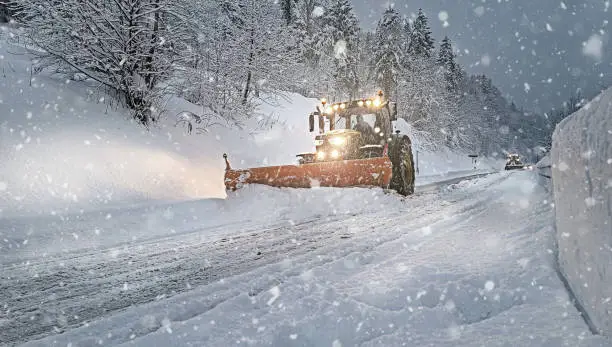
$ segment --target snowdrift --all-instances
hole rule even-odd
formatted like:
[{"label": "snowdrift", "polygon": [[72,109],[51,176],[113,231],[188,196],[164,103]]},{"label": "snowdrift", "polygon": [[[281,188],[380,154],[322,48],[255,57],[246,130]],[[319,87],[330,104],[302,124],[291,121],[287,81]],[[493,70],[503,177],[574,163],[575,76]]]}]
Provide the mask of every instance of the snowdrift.
[{"label": "snowdrift", "polygon": [[612,134],[612,87],[598,96],[590,103],[558,125],[553,137],[553,145],[551,157],[553,168],[552,172],[555,201],[557,233],[560,266],[580,304],[585,308],[595,328],[608,335],[612,335]]}]

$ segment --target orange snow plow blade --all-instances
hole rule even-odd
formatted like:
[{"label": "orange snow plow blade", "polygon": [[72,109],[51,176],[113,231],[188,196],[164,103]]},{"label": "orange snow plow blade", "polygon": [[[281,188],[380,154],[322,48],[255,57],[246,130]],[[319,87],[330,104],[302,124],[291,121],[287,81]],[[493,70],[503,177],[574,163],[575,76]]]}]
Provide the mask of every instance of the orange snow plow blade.
[{"label": "orange snow plow blade", "polygon": [[227,190],[235,191],[245,184],[259,184],[277,187],[300,188],[325,187],[361,187],[366,186],[388,188],[392,175],[392,163],[387,156],[373,158],[353,160],[345,160],[294,165],[264,167],[239,170],[232,170],[225,154],[224,156],[226,161],[225,184]]}]

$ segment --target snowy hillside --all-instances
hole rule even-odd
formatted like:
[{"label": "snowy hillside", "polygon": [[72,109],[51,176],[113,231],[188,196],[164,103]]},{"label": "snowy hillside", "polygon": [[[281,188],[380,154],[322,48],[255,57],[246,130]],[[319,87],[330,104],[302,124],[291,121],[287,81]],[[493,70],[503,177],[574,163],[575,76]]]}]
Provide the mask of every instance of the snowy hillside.
[{"label": "snowy hillside", "polygon": [[[317,101],[290,95],[290,100],[279,99],[277,106],[264,105],[260,108],[261,118],[251,120],[249,129],[242,131],[220,127],[210,127],[210,133],[202,135],[188,135],[184,124],[175,127],[177,115],[183,111],[199,112],[198,107],[176,99],[170,100],[166,118],[149,132],[128,119],[127,111],[110,103],[101,91],[79,82],[59,80],[47,75],[35,75],[30,82],[30,62],[27,56],[21,55],[19,47],[3,45],[0,49],[5,77],[0,78],[0,187],[0,209],[5,214],[61,211],[65,209],[95,208],[155,200],[182,200],[206,197],[224,197],[222,153],[228,152],[236,165],[250,165],[291,162],[293,153],[311,150],[312,138],[297,124],[306,122],[305,112]],[[258,125],[277,118],[281,119],[269,128],[257,129]]]},{"label": "snowy hillside", "polygon": [[[59,79],[47,74],[30,76],[31,61],[19,46],[8,44],[5,39],[0,46],[4,76],[0,77],[0,172],[0,211],[3,215],[44,214],[122,206],[151,201],[178,201],[214,197],[224,197],[222,153],[227,152],[234,167],[241,167],[295,163],[295,154],[313,150],[313,134],[308,132],[307,115],[318,101],[290,93],[287,98],[278,98],[274,105],[264,104],[258,108],[258,114],[246,123],[243,130],[212,125],[205,134],[187,134],[185,124],[176,125],[178,116],[182,111],[201,112],[200,108],[175,97],[169,100],[164,118],[148,132],[128,118],[126,110],[116,105],[103,92],[85,83]],[[468,156],[447,151],[436,153],[421,150],[419,154],[420,175],[416,184],[429,182],[448,172],[473,170]],[[490,172],[493,165],[498,171],[500,163],[479,167]],[[415,151],[420,147],[417,138]]]},{"label": "snowy hillside", "polygon": [[560,123],[555,131],[552,151],[553,177],[557,224],[560,264],[566,277],[581,304],[586,310],[596,328],[608,335],[612,335],[612,277],[610,273],[612,260],[612,88],[609,88],[577,112]]}]

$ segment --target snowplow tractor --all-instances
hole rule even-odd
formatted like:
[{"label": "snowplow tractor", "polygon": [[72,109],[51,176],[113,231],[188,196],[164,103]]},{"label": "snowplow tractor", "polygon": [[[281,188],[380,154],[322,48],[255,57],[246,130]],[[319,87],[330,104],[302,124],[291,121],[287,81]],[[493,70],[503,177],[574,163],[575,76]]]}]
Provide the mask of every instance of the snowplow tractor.
[{"label": "snowplow tractor", "polygon": [[509,154],[506,162],[505,169],[505,170],[509,171],[510,170],[520,170],[525,168],[526,166],[521,160],[518,154]]},{"label": "snowplow tractor", "polygon": [[259,184],[277,187],[302,188],[327,187],[380,187],[384,189],[391,189],[404,196],[413,194],[415,177],[410,137],[393,131],[392,121],[397,120],[397,112],[395,104],[382,99],[382,92],[376,98],[355,100],[328,105],[326,101],[322,99],[322,105],[309,115],[310,132],[315,132],[315,125],[318,125],[318,133],[315,137],[315,152],[297,154],[298,161],[297,165],[288,165],[239,169],[232,169],[226,153],[224,157],[226,165],[225,176],[225,186],[228,191],[235,191],[247,184]]}]

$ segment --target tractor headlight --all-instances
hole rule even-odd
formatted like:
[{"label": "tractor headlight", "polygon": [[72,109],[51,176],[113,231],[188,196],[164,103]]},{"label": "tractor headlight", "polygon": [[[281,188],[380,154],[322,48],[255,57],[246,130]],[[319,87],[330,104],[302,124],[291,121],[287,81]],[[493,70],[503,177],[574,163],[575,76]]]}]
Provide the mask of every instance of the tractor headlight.
[{"label": "tractor headlight", "polygon": [[337,159],[340,155],[339,151],[338,150],[334,150],[331,152],[331,156],[333,159]]},{"label": "tractor headlight", "polygon": [[379,99],[375,99],[373,102],[374,107],[380,107],[381,105],[381,100]]},{"label": "tractor headlight", "polygon": [[320,160],[324,160],[326,156],[326,153],[322,151],[319,151],[317,154],[317,159]]},{"label": "tractor headlight", "polygon": [[382,130],[378,127],[375,127],[374,130],[375,133],[378,133]]},{"label": "tractor headlight", "polygon": [[338,137],[333,137],[329,140],[332,145],[337,146],[341,146],[345,144],[346,142],[346,138],[344,137],[340,137],[340,136]]}]

